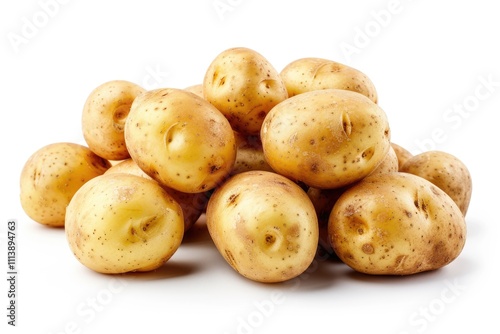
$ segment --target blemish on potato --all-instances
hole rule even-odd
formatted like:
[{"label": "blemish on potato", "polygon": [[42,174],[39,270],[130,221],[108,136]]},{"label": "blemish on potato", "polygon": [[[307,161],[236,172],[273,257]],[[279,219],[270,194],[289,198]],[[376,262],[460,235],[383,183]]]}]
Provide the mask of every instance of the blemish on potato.
[{"label": "blemish on potato", "polygon": [[372,244],[366,243],[362,245],[362,251],[366,254],[373,254],[374,252],[374,248]]}]

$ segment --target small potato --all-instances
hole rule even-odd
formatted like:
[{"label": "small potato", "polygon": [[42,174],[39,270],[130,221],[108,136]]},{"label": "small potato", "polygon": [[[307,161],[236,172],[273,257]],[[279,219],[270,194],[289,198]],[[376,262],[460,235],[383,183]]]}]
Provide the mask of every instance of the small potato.
[{"label": "small potato", "polygon": [[252,280],[262,282],[281,282],[294,278],[306,270],[314,259],[318,243],[318,223],[314,208],[306,193],[294,182],[276,173],[264,171],[247,171],[233,176],[216,189],[209,201],[206,214],[207,228],[214,243],[220,253],[231,267],[240,274]]},{"label": "small potato", "polygon": [[384,111],[364,95],[351,91],[336,89],[325,89],[303,93],[287,99],[273,108],[266,117],[262,127],[261,136],[264,154],[269,165],[277,172],[297,182],[302,182],[309,186],[324,189],[341,187],[359,180],[371,173],[381,162],[389,151],[390,143],[390,129],[387,117]]},{"label": "small potato", "polygon": [[88,182],[77,191],[68,206],[66,213],[66,235],[70,248],[78,260],[88,268],[100,273],[115,274],[138,271],[149,271],[159,268],[174,254],[180,245],[184,234],[184,227],[182,210],[179,204],[161,187],[154,181],[135,175],[123,173],[112,173],[99,176]]},{"label": "small potato", "polygon": [[466,165],[455,156],[449,153],[441,151],[427,151],[411,157],[402,166],[401,171],[417,175],[426,179],[447,193],[458,205],[464,216],[466,215],[470,203],[472,191],[472,181],[470,173]]},{"label": "small potato", "polygon": [[[198,220],[204,211],[205,211],[209,196],[207,193],[184,193],[168,187],[162,186],[181,206],[182,208],[184,220],[184,232],[188,231]],[[118,163],[107,170],[104,174],[117,173],[127,173],[147,178],[152,180],[152,178],[148,175],[137,165],[133,159],[129,158]]]},{"label": "small potato", "polygon": [[236,147],[234,133],[228,121],[223,114],[207,101],[193,93],[178,89],[164,88],[146,92],[137,97],[132,105],[125,126],[125,138],[131,157],[144,172],[162,185],[186,193],[205,192],[214,188],[221,183],[231,173],[236,157]]},{"label": "small potato", "polygon": [[129,157],[129,153],[126,146],[124,138],[124,126],[133,100],[140,94],[145,91],[143,88],[131,82],[120,80],[114,80],[102,84],[94,89],[88,97],[85,103],[82,115],[82,128],[84,138],[88,146],[93,152],[102,157],[109,160],[121,160]]},{"label": "small potato", "polygon": [[328,233],[332,247],[341,260],[356,271],[376,275],[408,275],[438,269],[452,262],[462,251],[466,238],[466,227],[464,217],[455,202],[442,190],[423,178],[409,173],[394,172],[367,177],[344,192],[336,202],[329,218]]},{"label": "small potato", "polygon": [[398,162],[398,171],[401,171],[401,169],[404,164],[407,160],[413,156],[413,154],[409,151],[403,147],[391,141],[391,145],[395,152],[397,156]]},{"label": "small potato", "polygon": [[203,96],[226,116],[234,130],[241,133],[253,135],[259,134],[263,120],[271,108],[288,97],[285,85],[278,72],[266,58],[252,49],[240,47],[236,47],[221,52],[212,62],[206,72],[203,83]]},{"label": "small potato", "polygon": [[237,147],[237,154],[235,164],[231,173],[231,175],[237,174],[246,171],[254,170],[258,170],[273,171],[265,159],[264,153],[262,147],[262,143],[259,136],[245,135],[235,132],[236,143]]},{"label": "small potato", "polygon": [[20,201],[23,209],[30,218],[41,224],[56,227],[63,227],[65,223],[65,217],[66,207],[74,194],[81,186],[89,180],[104,173],[111,165],[109,161],[98,156],[87,147],[74,143],[62,142],[45,145],[32,154],[26,162],[21,172],[20,179]]},{"label": "small potato", "polygon": [[288,92],[289,97],[291,97],[308,91],[333,88],[354,91],[364,95],[371,99],[374,103],[378,103],[378,95],[374,85],[367,75],[356,69],[332,60],[312,57],[308,57],[295,60],[284,67],[280,74],[284,81]]}]

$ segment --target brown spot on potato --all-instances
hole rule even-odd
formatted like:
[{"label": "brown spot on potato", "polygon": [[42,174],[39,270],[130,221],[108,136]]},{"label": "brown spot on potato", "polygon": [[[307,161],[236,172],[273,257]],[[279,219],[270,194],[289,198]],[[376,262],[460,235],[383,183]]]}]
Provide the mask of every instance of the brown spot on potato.
[{"label": "brown spot on potato", "polygon": [[367,244],[363,244],[362,249],[362,251],[366,254],[373,254],[374,252],[374,248],[372,244],[366,243]]}]

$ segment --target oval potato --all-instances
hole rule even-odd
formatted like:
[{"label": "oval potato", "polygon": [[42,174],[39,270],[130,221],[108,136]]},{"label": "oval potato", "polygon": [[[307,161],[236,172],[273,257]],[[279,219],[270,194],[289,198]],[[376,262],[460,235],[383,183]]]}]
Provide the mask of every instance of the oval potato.
[{"label": "oval potato", "polygon": [[216,189],[209,201],[206,213],[207,228],[214,243],[220,253],[231,267],[241,275],[252,280],[262,282],[281,282],[294,278],[306,270],[313,261],[318,244],[318,223],[314,208],[306,193],[294,182],[276,173],[264,171],[248,171],[233,176]]},{"label": "oval potato", "polygon": [[264,153],[267,161],[273,170],[293,180],[302,182],[309,186],[323,189],[341,187],[359,180],[371,173],[381,162],[389,151],[390,143],[390,129],[387,117],[384,111],[364,95],[351,91],[336,89],[326,89],[303,93],[287,99],[273,108],[266,117],[262,127],[261,136]]},{"label": "oval potato", "polygon": [[66,213],[66,237],[70,247],[76,258],[88,268],[101,273],[114,274],[138,271],[149,271],[159,268],[176,252],[181,243],[184,233],[183,213],[180,206],[158,183],[136,175],[123,173],[112,173],[99,176],[88,182],[77,191],[68,206]]},{"label": "oval potato", "polygon": [[344,192],[336,202],[329,218],[328,233],[332,247],[341,260],[356,271],[376,275],[408,275],[438,269],[452,262],[462,251],[466,238],[466,227],[463,215],[454,201],[442,190],[430,182],[416,175],[399,172],[395,172],[367,177]]},{"label": "oval potato", "polygon": [[329,59],[310,57],[296,59],[284,67],[280,73],[285,83],[289,97],[313,90],[328,89],[343,89],[357,92],[366,96],[376,104],[378,101],[378,95],[375,86],[368,76],[360,71],[354,68]]},{"label": "oval potato", "polygon": [[42,147],[32,154],[24,164],[20,177],[20,201],[23,209],[30,218],[41,224],[56,227],[63,227],[65,223],[65,214],[67,206],[76,191],[89,180],[104,173],[112,165],[109,161],[97,155],[87,147],[79,144],[67,142],[57,142]]}]

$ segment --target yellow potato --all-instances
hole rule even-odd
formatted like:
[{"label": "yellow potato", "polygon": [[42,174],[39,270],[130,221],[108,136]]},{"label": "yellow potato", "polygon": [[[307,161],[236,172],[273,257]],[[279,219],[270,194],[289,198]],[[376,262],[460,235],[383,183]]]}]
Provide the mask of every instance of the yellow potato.
[{"label": "yellow potato", "polygon": [[386,173],[397,172],[399,169],[398,158],[394,149],[391,145],[388,152],[381,162],[369,175],[369,176],[377,174]]},{"label": "yellow potato", "polygon": [[204,98],[203,93],[203,84],[194,84],[196,85],[189,86],[185,88],[184,89],[189,92],[193,93],[203,98]]},{"label": "yellow potato", "polygon": [[329,218],[328,233],[332,247],[341,260],[355,270],[366,274],[383,275],[408,275],[438,269],[454,261],[462,251],[466,238],[466,227],[464,217],[455,202],[442,190],[423,178],[409,173],[394,172],[367,177],[344,192],[336,202]]},{"label": "yellow potato", "polygon": [[[205,192],[199,193],[184,193],[168,187],[162,186],[172,197],[175,200],[181,205],[184,219],[184,230],[187,231],[196,223],[204,211],[208,202],[209,195]],[[127,173],[147,178],[153,180],[150,176],[145,173],[135,162],[133,159],[129,158],[118,163],[107,170],[104,174],[117,173]]]},{"label": "yellow potato", "polygon": [[307,57],[299,59],[293,61],[283,68],[280,74],[284,81],[288,92],[289,97],[313,90],[328,89],[341,89],[353,91],[363,94],[376,103],[378,102],[378,95],[374,85],[367,75],[356,69],[329,59]]},{"label": "yellow potato", "polygon": [[391,145],[395,152],[397,156],[398,160],[398,171],[401,171],[401,169],[404,164],[407,160],[413,156],[413,154],[405,148],[391,141]]},{"label": "yellow potato", "polygon": [[225,183],[216,189],[209,201],[206,213],[207,228],[217,249],[231,267],[244,277],[261,282],[281,282],[294,278],[306,270],[313,261],[318,243],[318,223],[314,208],[306,194],[297,184],[278,174],[265,171],[248,171],[233,176]]},{"label": "yellow potato", "polygon": [[107,160],[98,156],[87,147],[75,143],[59,142],[43,146],[31,155],[25,163],[20,176],[20,201],[23,209],[30,218],[41,224],[56,227],[63,227],[65,223],[65,217],[66,207],[74,194],[81,186],[89,180],[104,173],[111,165]]},{"label": "yellow potato", "polygon": [[271,108],[288,97],[285,85],[278,72],[264,56],[249,48],[238,47],[224,50],[213,60],[206,72],[203,83],[203,96],[226,116],[234,130],[241,133],[253,135],[259,134],[263,120]]},{"label": "yellow potato", "polygon": [[176,251],[180,245],[184,234],[184,227],[182,210],[179,204],[161,187],[154,181],[136,175],[123,173],[112,173],[99,176],[88,182],[77,191],[68,206],[66,214],[66,235],[70,248],[78,260],[88,268],[100,273],[113,274],[138,271],[148,271],[156,269],[163,265]]},{"label": "yellow potato", "polygon": [[472,182],[471,175],[466,165],[459,159],[455,156],[449,153],[441,151],[427,151],[411,157],[402,166],[401,171],[417,175],[426,179],[447,193],[458,205],[464,216],[466,215],[470,203],[472,192]]},{"label": "yellow potato", "polygon": [[146,92],[137,97],[132,105],[125,126],[125,138],[131,157],[144,172],[162,185],[187,193],[205,192],[214,188],[221,183],[229,174],[233,168],[236,157],[236,149],[234,133],[228,121],[223,114],[207,101],[195,94],[179,89],[165,88]]},{"label": "yellow potato", "polygon": [[258,170],[273,171],[265,159],[264,153],[262,147],[262,143],[259,136],[245,135],[235,132],[235,136],[237,148],[237,154],[235,164],[231,173],[231,175],[237,174],[245,171]]},{"label": "yellow potato", "polygon": [[384,111],[364,95],[351,91],[336,89],[327,89],[303,93],[287,99],[273,108],[266,117],[262,127],[261,136],[264,154],[269,165],[277,172],[293,180],[302,182],[309,186],[323,189],[341,187],[359,180],[371,173],[383,160],[390,148],[390,129],[387,117]]},{"label": "yellow potato", "polygon": [[131,82],[123,80],[113,80],[102,84],[94,89],[87,98],[84,107],[82,115],[82,128],[84,138],[89,148],[98,155],[109,160],[120,160],[128,158],[129,154],[124,139],[124,126],[133,100],[140,94],[145,91],[143,88]]}]

